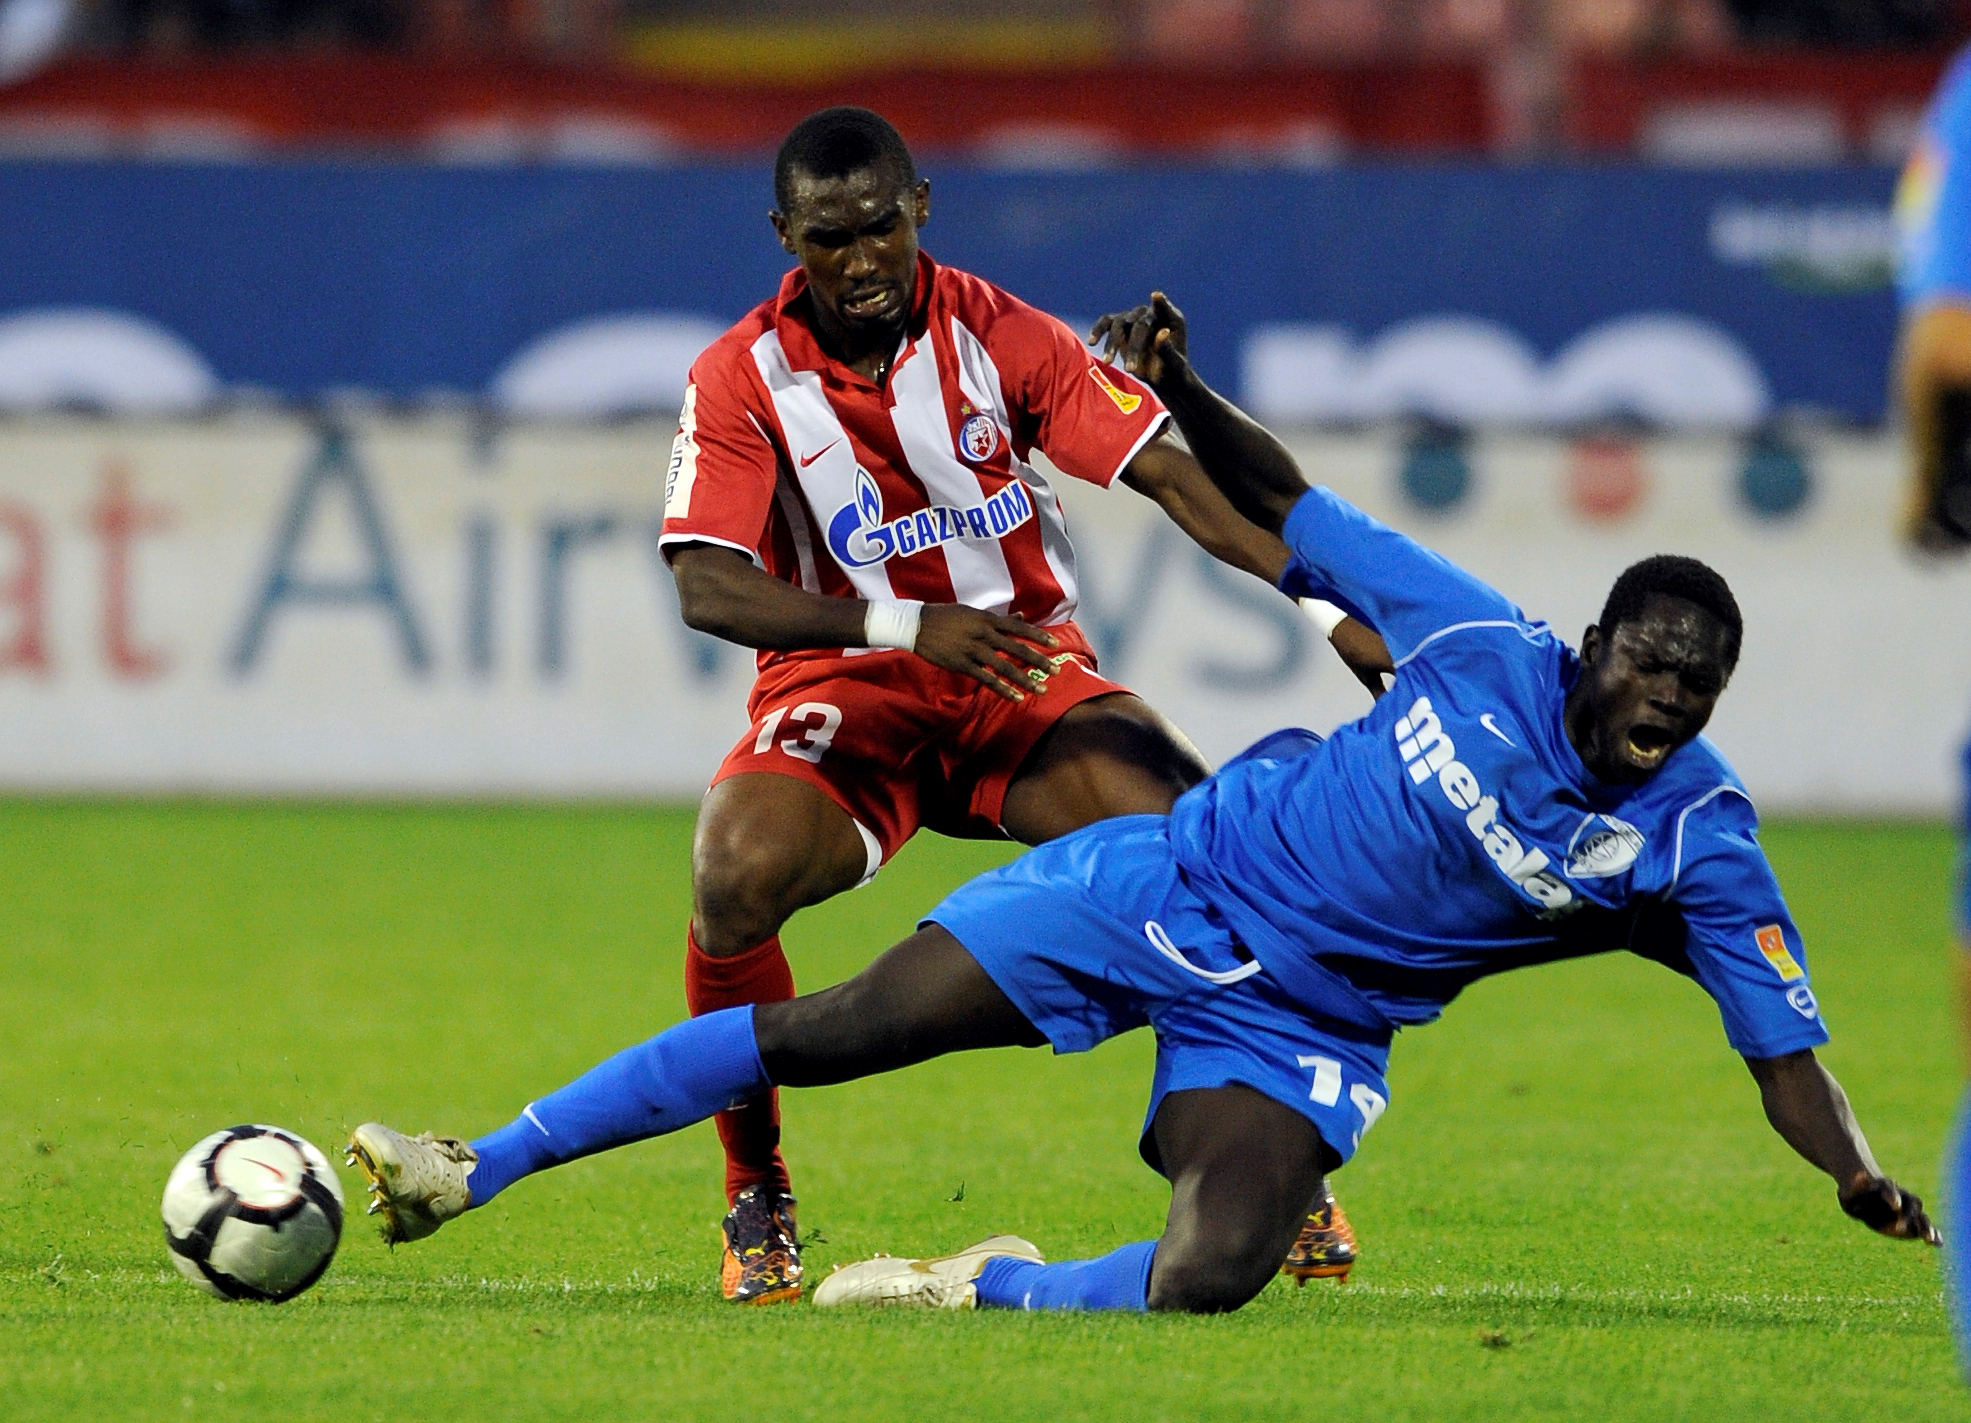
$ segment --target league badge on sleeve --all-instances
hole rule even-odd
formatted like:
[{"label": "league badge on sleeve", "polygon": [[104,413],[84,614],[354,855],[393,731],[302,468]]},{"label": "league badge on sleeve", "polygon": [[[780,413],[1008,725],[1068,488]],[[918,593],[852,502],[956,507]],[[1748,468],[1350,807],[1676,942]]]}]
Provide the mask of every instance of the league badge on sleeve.
[{"label": "league badge on sleeve", "polygon": [[1104,372],[1101,363],[1091,362],[1088,368],[1088,373],[1124,415],[1133,415],[1142,403],[1142,395],[1125,391],[1113,383]]},{"label": "league badge on sleeve", "polygon": [[1757,928],[1755,936],[1759,950],[1784,982],[1791,983],[1806,977],[1805,971],[1793,957],[1787,947],[1781,927],[1777,923]]},{"label": "league badge on sleeve", "polygon": [[999,445],[999,431],[991,416],[981,413],[971,415],[962,425],[959,436],[959,444],[965,458],[975,463],[982,463],[988,460],[997,452]]}]

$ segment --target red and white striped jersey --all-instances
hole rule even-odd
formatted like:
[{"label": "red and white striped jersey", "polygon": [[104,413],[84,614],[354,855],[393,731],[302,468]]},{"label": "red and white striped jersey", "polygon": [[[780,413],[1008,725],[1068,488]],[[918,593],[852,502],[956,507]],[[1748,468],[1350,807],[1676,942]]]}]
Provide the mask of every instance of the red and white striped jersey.
[{"label": "red and white striped jersey", "polygon": [[[693,366],[667,478],[661,544],[709,543],[733,547],[779,578],[830,596],[960,603],[1054,626],[1070,619],[1077,604],[1077,571],[1057,495],[1029,460],[1036,447],[1067,474],[1107,486],[1168,418],[1153,393],[1126,374],[1095,359],[1065,325],[973,275],[940,266],[920,254],[915,308],[883,388],[823,353],[796,301],[807,287],[803,271],[790,272],[776,298],[755,309],[702,354]],[[800,654],[762,652],[761,665]]]}]

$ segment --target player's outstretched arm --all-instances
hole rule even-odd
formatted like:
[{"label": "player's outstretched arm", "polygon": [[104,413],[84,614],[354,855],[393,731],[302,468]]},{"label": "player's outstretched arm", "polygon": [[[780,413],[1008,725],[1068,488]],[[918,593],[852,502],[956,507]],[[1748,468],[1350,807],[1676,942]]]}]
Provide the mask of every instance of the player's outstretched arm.
[{"label": "player's outstretched arm", "polygon": [[[1278,586],[1291,554],[1278,535],[1258,527],[1236,510],[1194,457],[1166,438],[1159,438],[1140,450],[1121,474],[1122,482],[1157,503],[1177,526],[1215,558]],[[1367,626],[1333,608],[1337,621],[1317,619],[1342,661],[1373,696],[1382,695],[1384,673],[1393,671],[1393,661],[1384,640]]]},{"label": "player's outstretched arm", "polygon": [[1379,634],[1335,605],[1322,600],[1302,598],[1297,601],[1309,619],[1322,629],[1338,656],[1374,699],[1380,700],[1391,684],[1384,679],[1394,676],[1395,668],[1393,658],[1386,642]]},{"label": "player's outstretched arm", "polygon": [[1119,477],[1122,483],[1157,503],[1179,528],[1216,559],[1277,586],[1291,557],[1288,547],[1277,534],[1257,525],[1238,510],[1192,455],[1165,435],[1150,442],[1132,458]]},{"label": "player's outstretched arm", "polygon": [[1295,504],[1309,488],[1295,460],[1277,438],[1205,384],[1185,358],[1186,331],[1182,313],[1159,291],[1147,305],[1102,317],[1091,331],[1090,342],[1104,343],[1111,359],[1118,359],[1130,373],[1150,384],[1167,406],[1203,469],[1241,514],[1270,533],[1278,533]]},{"label": "player's outstretched arm", "polygon": [[1810,1048],[1774,1058],[1746,1058],[1747,1065],[1759,1086],[1766,1113],[1774,1129],[1805,1159],[1834,1178],[1843,1211],[1883,1235],[1941,1245],[1941,1236],[1928,1217],[1921,1200],[1882,1173],[1855,1118],[1845,1092]]},{"label": "player's outstretched arm", "polygon": [[[670,555],[683,620],[694,629],[747,647],[782,650],[901,645],[936,665],[975,678],[1009,700],[1022,701],[1028,689],[1045,691],[1044,677],[1054,669],[1044,650],[1059,645],[1053,635],[1020,619],[957,604],[885,605],[812,593],[772,576],[729,547],[688,543]],[[871,620],[885,611],[891,615],[881,625]]]}]

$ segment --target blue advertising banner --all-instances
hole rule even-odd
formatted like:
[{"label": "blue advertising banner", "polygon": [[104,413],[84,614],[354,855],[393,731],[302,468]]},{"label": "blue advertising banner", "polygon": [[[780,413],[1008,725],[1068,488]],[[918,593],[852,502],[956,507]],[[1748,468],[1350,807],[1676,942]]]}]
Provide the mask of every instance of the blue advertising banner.
[{"label": "blue advertising banner", "polygon": [[[1191,316],[1198,365],[1270,418],[1346,422],[1413,413],[1469,424],[1564,423],[1631,416],[1662,426],[1749,427],[1796,407],[1865,423],[1883,417],[1895,318],[1889,169],[1702,171],[1389,165],[1308,171],[1137,168],[1062,174],[935,167],[927,250],[1076,321],[1166,288]],[[789,262],[767,226],[770,180],[763,168],[459,168],[321,163],[226,165],[0,163],[0,408],[64,402],[162,410],[206,404],[240,388],[300,399],[353,387],[398,400],[460,395],[538,414],[602,414],[674,401],[695,349],[771,291]]]}]

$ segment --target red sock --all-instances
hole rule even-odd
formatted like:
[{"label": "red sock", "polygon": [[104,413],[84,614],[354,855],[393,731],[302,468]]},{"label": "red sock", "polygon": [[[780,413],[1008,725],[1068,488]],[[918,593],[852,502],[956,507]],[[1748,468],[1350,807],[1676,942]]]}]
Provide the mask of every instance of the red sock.
[{"label": "red sock", "polygon": [[[688,1010],[694,1017],[729,1007],[784,1001],[795,996],[794,980],[777,935],[734,957],[716,958],[705,954],[697,945],[694,932],[688,928],[685,985]],[[779,1148],[780,1124],[777,1090],[771,1090],[762,1096],[717,1114],[715,1120],[726,1157],[726,1189],[729,1205],[744,1189],[764,1183],[787,1192],[791,1183]]]}]

